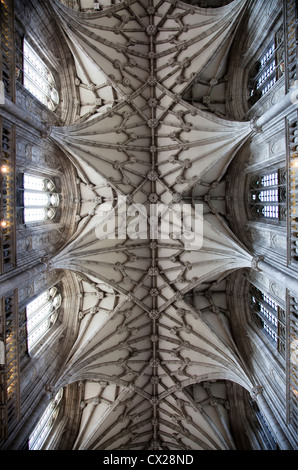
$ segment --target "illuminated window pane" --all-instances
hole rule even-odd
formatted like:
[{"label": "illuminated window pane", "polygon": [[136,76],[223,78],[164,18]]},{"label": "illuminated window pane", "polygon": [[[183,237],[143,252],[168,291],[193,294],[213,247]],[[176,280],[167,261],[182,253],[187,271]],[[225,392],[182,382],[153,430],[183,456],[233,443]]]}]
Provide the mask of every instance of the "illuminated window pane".
[{"label": "illuminated window pane", "polygon": [[24,40],[23,48],[24,60],[24,86],[29,91],[41,102],[50,109],[54,111],[57,106],[59,101],[59,96],[55,84],[53,76],[48,68],[31,46]]},{"label": "illuminated window pane", "polygon": [[46,210],[42,208],[41,209],[29,208],[25,208],[24,211],[24,221],[26,222],[24,223],[45,221],[47,218]]},{"label": "illuminated window pane", "polygon": [[278,352],[285,358],[285,312],[272,298],[252,285],[251,290],[251,306],[254,319],[267,337],[271,340]]},{"label": "illuminated window pane", "polygon": [[45,193],[40,193],[25,191],[24,196],[24,200],[25,206],[48,206],[50,203],[50,195]]},{"label": "illuminated window pane", "polygon": [[27,332],[28,350],[29,352],[50,328],[57,318],[57,311],[61,304],[62,297],[57,288],[53,288],[38,296],[38,297],[28,304],[26,309],[27,323]]},{"label": "illuminated window pane", "polygon": [[274,220],[284,220],[285,216],[286,201],[285,178],[285,174],[284,170],[280,170],[261,175],[256,175],[251,178],[249,191],[250,203],[250,208],[252,216],[256,218],[262,218]]},{"label": "illuminated window pane", "polygon": [[24,189],[28,190],[32,190],[43,191],[44,189],[44,181],[42,178],[34,176],[28,174],[24,174]]},{"label": "illuminated window pane", "polygon": [[56,209],[59,204],[59,195],[52,191],[55,191],[55,184],[50,180],[45,178],[24,174],[24,221],[25,223],[46,221],[47,220],[53,219],[56,213]]},{"label": "illuminated window pane", "polygon": [[258,58],[253,68],[250,73],[248,86],[250,93],[249,103],[253,105],[263,96],[267,94],[284,73],[284,58],[283,35],[283,30],[281,27],[275,35],[275,36]]},{"label": "illuminated window pane", "polygon": [[52,400],[46,409],[34,430],[30,436],[28,444],[29,450],[40,450],[42,447],[53,426],[58,415],[60,402],[63,395],[63,390],[60,390],[56,396],[54,400]]},{"label": "illuminated window pane", "polygon": [[276,219],[280,218],[279,217],[279,210],[278,206],[274,206],[268,205],[270,206],[266,205],[268,206],[264,206],[262,210],[262,213],[265,218]]}]

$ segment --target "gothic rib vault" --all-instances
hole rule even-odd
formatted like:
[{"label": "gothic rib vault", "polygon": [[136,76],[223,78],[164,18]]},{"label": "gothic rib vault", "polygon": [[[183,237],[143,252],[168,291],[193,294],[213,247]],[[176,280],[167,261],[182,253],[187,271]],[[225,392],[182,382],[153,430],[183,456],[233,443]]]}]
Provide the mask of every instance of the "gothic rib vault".
[{"label": "gothic rib vault", "polygon": [[[246,0],[236,0],[223,8],[203,9],[174,0],[126,1],[105,7],[99,12],[82,13],[67,8],[57,0],[50,0],[74,56],[77,69],[77,121],[69,126],[52,128],[50,136],[69,156],[80,173],[81,202],[76,233],[69,242],[50,262],[51,268],[71,269],[98,296],[93,308],[81,308],[81,322],[78,337],[65,364],[63,375],[57,378],[56,390],[70,383],[84,381],[86,390],[81,426],[74,448],[81,449],[165,449],[216,449],[233,448],[233,441],[224,425],[216,427],[203,408],[198,406],[184,390],[188,385],[209,380],[230,380],[251,391],[254,386],[224,322],[208,323],[199,308],[194,308],[185,295],[208,284],[210,295],[232,270],[252,267],[252,257],[234,236],[223,219],[216,211],[204,215],[203,244],[199,250],[187,249],[182,239],[151,239],[149,229],[146,237],[140,240],[98,237],[98,224],[106,223],[97,216],[102,203],[110,202],[115,209],[125,195],[127,202],[148,207],[150,203],[158,201],[171,208],[173,204],[183,204],[183,196],[203,178],[211,183],[219,182],[238,149],[253,131],[249,122],[236,122],[196,108],[183,99],[183,95],[201,71],[214,62],[215,81],[246,6]],[[118,218],[118,231],[124,228]]]}]

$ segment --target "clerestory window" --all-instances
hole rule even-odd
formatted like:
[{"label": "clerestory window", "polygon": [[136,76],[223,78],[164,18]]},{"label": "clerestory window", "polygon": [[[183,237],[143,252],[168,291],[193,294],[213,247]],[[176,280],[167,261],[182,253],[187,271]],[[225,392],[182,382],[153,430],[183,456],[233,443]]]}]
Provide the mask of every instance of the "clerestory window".
[{"label": "clerestory window", "polygon": [[250,293],[250,303],[253,319],[261,329],[266,336],[271,342],[284,359],[285,357],[285,333],[286,329],[285,322],[285,311],[277,303],[277,302],[265,293],[261,291],[252,285]]},{"label": "clerestory window", "polygon": [[250,73],[248,87],[250,92],[249,101],[250,105],[254,104],[263,96],[268,93],[273,86],[284,74],[284,63],[283,30],[281,27],[271,41],[262,52]]},{"label": "clerestory window", "polygon": [[24,210],[24,223],[37,222],[51,220],[55,217],[57,209],[59,205],[59,195],[56,190],[54,182],[50,179],[26,174],[24,174],[23,184],[24,192],[23,196]]},{"label": "clerestory window", "polygon": [[279,168],[278,170],[252,176],[249,187],[249,204],[251,217],[257,219],[262,218],[269,221],[284,221],[286,218],[286,175],[285,170]]},{"label": "clerestory window", "polygon": [[58,415],[62,397],[63,395],[63,388],[57,394],[54,399],[50,402],[38,423],[34,430],[31,434],[29,438],[28,444],[29,450],[41,450],[50,432],[53,427]]},{"label": "clerestory window", "polygon": [[40,295],[28,304],[26,308],[27,339],[28,354],[34,347],[49,330],[56,321],[59,314],[59,310],[62,300],[62,296],[56,287],[53,287]]},{"label": "clerestory window", "polygon": [[45,63],[39,56],[38,54],[24,38],[23,43],[23,86],[34,95],[37,99],[51,110],[54,111],[59,103],[59,96],[53,75]]}]

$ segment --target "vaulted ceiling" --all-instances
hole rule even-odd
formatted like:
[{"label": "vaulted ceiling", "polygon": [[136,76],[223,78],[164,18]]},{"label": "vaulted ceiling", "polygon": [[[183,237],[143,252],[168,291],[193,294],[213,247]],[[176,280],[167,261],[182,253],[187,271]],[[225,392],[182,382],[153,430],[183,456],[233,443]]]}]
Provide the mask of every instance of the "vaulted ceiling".
[{"label": "vaulted ceiling", "polygon": [[[100,11],[80,12],[68,8],[57,0],[50,1],[75,59],[77,95],[74,99],[78,118],[72,125],[51,128],[51,137],[67,154],[78,170],[81,199],[76,232],[70,241],[50,262],[53,268],[69,269],[78,275],[84,295],[80,311],[80,330],[63,372],[57,381],[57,389],[73,382],[84,383],[81,423],[74,449],[152,448],[159,449],[223,449],[235,447],[227,425],[225,381],[232,381],[250,391],[253,385],[235,345],[225,313],[227,309],[225,278],[233,270],[251,267],[252,257],[231,232],[221,211],[208,204],[211,190],[219,187],[228,165],[252,131],[250,122],[236,122],[224,116],[224,108],[211,113],[208,98],[215,86],[222,82],[228,53],[247,2],[236,0],[223,7],[205,9],[174,0],[126,1],[102,7]],[[164,217],[172,211],[181,215],[190,194],[200,194],[203,212],[195,218],[203,229],[203,237],[197,245],[189,243],[185,232],[180,236],[167,236],[157,229],[157,237],[152,231],[152,205],[163,204],[163,213],[158,215],[158,229]],[[137,238],[126,234],[127,226],[135,227],[137,213],[143,230]],[[204,85],[203,96],[198,97],[198,84]],[[136,211],[129,215],[125,210],[128,206]],[[146,215],[137,212],[143,207]],[[171,224],[174,233],[177,221]]]}]

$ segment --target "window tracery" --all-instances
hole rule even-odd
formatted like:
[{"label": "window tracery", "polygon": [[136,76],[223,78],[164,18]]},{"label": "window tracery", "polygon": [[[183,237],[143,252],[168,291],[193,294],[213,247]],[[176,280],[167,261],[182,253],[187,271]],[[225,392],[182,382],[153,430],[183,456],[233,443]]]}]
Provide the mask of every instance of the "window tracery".
[{"label": "window tracery", "polygon": [[261,97],[268,93],[277,81],[283,76],[285,68],[284,65],[284,47],[283,30],[281,27],[275,35],[275,36],[262,52],[259,57],[250,73],[248,87],[250,92],[249,103],[251,105],[255,104]]},{"label": "window tracery", "polygon": [[30,45],[24,38],[23,45],[23,81],[24,87],[34,95],[37,99],[51,110],[54,111],[59,103],[59,96],[53,75],[50,70],[34,49]]},{"label": "window tracery", "polygon": [[28,353],[47,332],[56,321],[58,317],[60,304],[61,306],[62,297],[59,291],[55,286],[41,294],[27,305],[26,309],[27,325],[27,335]]},{"label": "window tracery", "polygon": [[37,222],[51,220],[55,217],[57,209],[59,205],[59,194],[57,193],[55,185],[53,181],[47,178],[30,175],[25,173],[23,179],[24,193],[23,197],[24,209],[24,223]]},{"label": "window tracery", "polygon": [[62,397],[63,395],[63,389],[61,389],[56,395],[54,399],[50,402],[38,423],[34,430],[30,435],[28,444],[29,450],[40,450],[45,442],[50,432],[53,427],[58,415]]},{"label": "window tracery", "polygon": [[249,197],[250,213],[253,218],[261,218],[273,221],[284,221],[286,218],[286,173],[284,169],[278,169],[278,170],[266,173],[254,175],[250,180],[249,191]]},{"label": "window tracery", "polygon": [[271,297],[254,286],[252,286],[250,290],[250,303],[252,315],[254,320],[274,346],[282,357],[285,358],[285,335],[286,331],[285,318],[285,311]]}]

